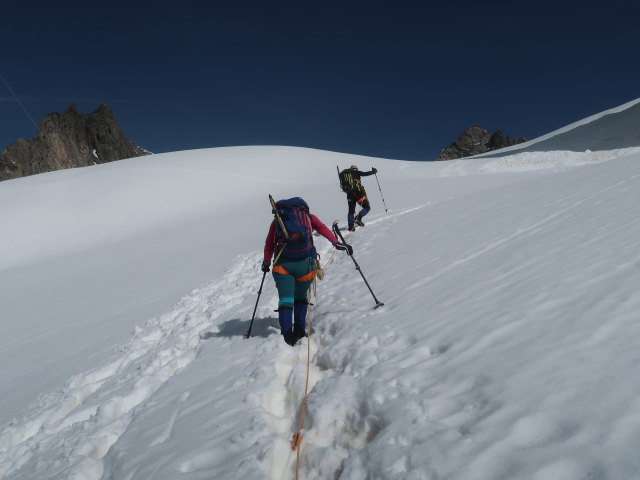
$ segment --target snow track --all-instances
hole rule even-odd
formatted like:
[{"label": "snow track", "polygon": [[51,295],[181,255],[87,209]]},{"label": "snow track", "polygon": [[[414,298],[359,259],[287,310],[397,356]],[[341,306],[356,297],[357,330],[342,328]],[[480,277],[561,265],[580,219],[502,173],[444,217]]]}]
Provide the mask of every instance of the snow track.
[{"label": "snow track", "polygon": [[[151,450],[171,445],[172,437],[182,418],[207,409],[234,390],[240,392],[237,415],[246,417],[248,432],[254,432],[256,438],[246,446],[238,437],[232,440],[242,458],[260,446],[263,452],[245,474],[287,479],[293,470],[296,458],[289,444],[296,425],[303,397],[306,374],[307,338],[294,348],[287,348],[278,334],[277,321],[269,311],[278,300],[270,278],[266,281],[254,329],[255,337],[248,341],[243,339],[256,295],[256,268],[260,254],[253,252],[239,258],[218,282],[194,291],[165,313],[136,328],[130,342],[113,353],[111,360],[104,365],[74,376],[58,390],[42,397],[20,418],[14,420],[0,432],[0,475],[5,479],[62,478],[90,480],[106,478],[134,478],[140,467],[134,459],[125,459],[120,449],[104,458],[121,437],[126,444],[131,422],[144,424],[146,416],[157,421],[148,439]],[[364,447],[380,430],[380,422],[370,414],[355,373],[371,367],[379,360],[373,352],[383,339],[365,334],[360,341],[371,346],[371,351],[361,346],[353,358],[351,349],[340,347],[340,335],[346,324],[354,322],[353,305],[340,291],[341,282],[360,282],[346,256],[327,268],[327,278],[318,284],[319,298],[313,312],[314,333],[311,338],[310,402],[303,431],[302,464],[306,478],[329,478],[338,475],[349,452]],[[172,386],[177,374],[195,361],[204,346],[217,362],[230,361],[237,348],[240,361],[229,377],[220,381],[208,400],[200,399],[178,381],[176,391]],[[215,472],[221,459],[206,440],[207,448],[186,454],[168,455],[169,471],[182,473]],[[368,233],[373,234],[377,224],[424,207],[424,205],[370,217]],[[331,249],[322,238],[316,242],[322,256],[328,258]],[[340,389],[342,400],[326,403],[326,397],[332,389]],[[158,391],[162,386],[172,400],[158,399]],[[162,411],[162,423],[152,413],[159,404]],[[360,319],[380,312],[355,312]],[[359,249],[369,249],[368,244],[361,235]],[[343,403],[346,394],[352,401]],[[390,330],[383,336],[395,336]]]}]

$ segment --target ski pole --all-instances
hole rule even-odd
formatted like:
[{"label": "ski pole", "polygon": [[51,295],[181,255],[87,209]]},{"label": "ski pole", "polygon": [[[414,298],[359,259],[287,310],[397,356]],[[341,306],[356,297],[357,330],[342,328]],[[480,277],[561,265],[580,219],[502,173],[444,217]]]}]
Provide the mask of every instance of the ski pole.
[{"label": "ski pole", "polygon": [[379,181],[377,176],[377,172],[376,171],[375,175],[381,195],[383,203],[383,204],[385,207],[385,212],[388,212],[384,198],[382,192]]},{"label": "ski pole", "polygon": [[246,339],[250,338],[251,334],[252,327],[254,320],[258,304],[259,299],[261,295],[264,282],[266,275],[267,272],[263,272],[263,276],[262,279],[258,293],[258,296],[255,304],[251,321],[249,327],[248,331],[246,333]]},{"label": "ski pole", "polygon": [[[384,303],[380,302],[376,297],[364,275],[352,252],[347,250],[347,254],[350,256],[354,263],[356,269],[360,274],[373,297],[376,303],[374,309],[384,305]],[[349,245],[345,241],[343,236],[338,226],[338,222],[334,221],[332,228],[335,235],[340,238],[341,242],[346,245]]]}]

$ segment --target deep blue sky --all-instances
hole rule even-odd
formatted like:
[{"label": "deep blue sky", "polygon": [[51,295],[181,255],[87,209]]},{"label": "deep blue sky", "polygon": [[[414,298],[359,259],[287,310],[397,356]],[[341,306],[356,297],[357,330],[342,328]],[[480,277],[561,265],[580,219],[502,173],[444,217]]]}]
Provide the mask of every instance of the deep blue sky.
[{"label": "deep blue sky", "polygon": [[[408,160],[431,160],[471,123],[514,136],[536,137],[590,115],[640,97],[640,8],[637,1],[579,2],[449,2],[450,6],[430,6],[431,2],[353,2],[349,1],[233,2],[117,2],[12,2],[2,8],[0,72],[36,123],[50,111],[64,112],[72,101],[86,114],[102,103],[110,104],[126,135],[137,144],[156,153],[199,148],[238,145],[290,145]],[[0,150],[20,138],[35,137],[36,127],[0,80]]]}]

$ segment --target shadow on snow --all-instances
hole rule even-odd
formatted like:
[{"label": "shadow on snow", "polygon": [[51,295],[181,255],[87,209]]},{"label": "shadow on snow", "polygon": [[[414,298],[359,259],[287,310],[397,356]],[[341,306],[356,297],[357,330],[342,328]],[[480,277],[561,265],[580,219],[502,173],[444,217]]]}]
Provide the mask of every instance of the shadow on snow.
[{"label": "shadow on snow", "polygon": [[[214,337],[226,337],[245,336],[250,324],[250,320],[238,319],[231,319],[221,324],[218,332],[207,331],[200,334],[201,339],[208,339]],[[279,334],[279,325],[277,317],[264,317],[262,318],[256,318],[253,323],[251,334],[252,337],[260,337],[265,338],[273,334]]]}]

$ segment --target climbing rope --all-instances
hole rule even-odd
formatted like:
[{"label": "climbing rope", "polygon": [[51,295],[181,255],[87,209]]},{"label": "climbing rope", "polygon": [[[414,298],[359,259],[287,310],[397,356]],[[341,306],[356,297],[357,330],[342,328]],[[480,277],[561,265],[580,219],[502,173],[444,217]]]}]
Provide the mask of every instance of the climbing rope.
[{"label": "climbing rope", "polygon": [[[311,297],[308,304],[307,317],[307,351],[306,374],[304,394],[302,402],[296,432],[292,435],[291,446],[292,450],[296,452],[296,459],[295,480],[299,479],[301,443],[303,439],[301,432],[303,426],[308,400],[308,390],[310,374],[311,344],[310,340],[311,336],[311,326],[313,318],[313,310],[312,305],[315,301],[317,296],[317,279],[314,275],[311,292]],[[336,254],[337,250],[335,248],[322,268],[323,271],[327,266],[331,264]]]},{"label": "climbing rope", "polygon": [[296,452],[296,472],[295,479],[299,480],[300,458],[300,446],[303,438],[301,432],[303,426],[308,400],[308,390],[310,374],[310,363],[311,353],[310,346],[311,328],[313,312],[311,299],[315,301],[317,284],[315,276],[312,285],[312,295],[308,304],[307,319],[307,351],[306,374],[304,394],[301,406],[297,429],[292,438],[291,445],[292,450]]}]

